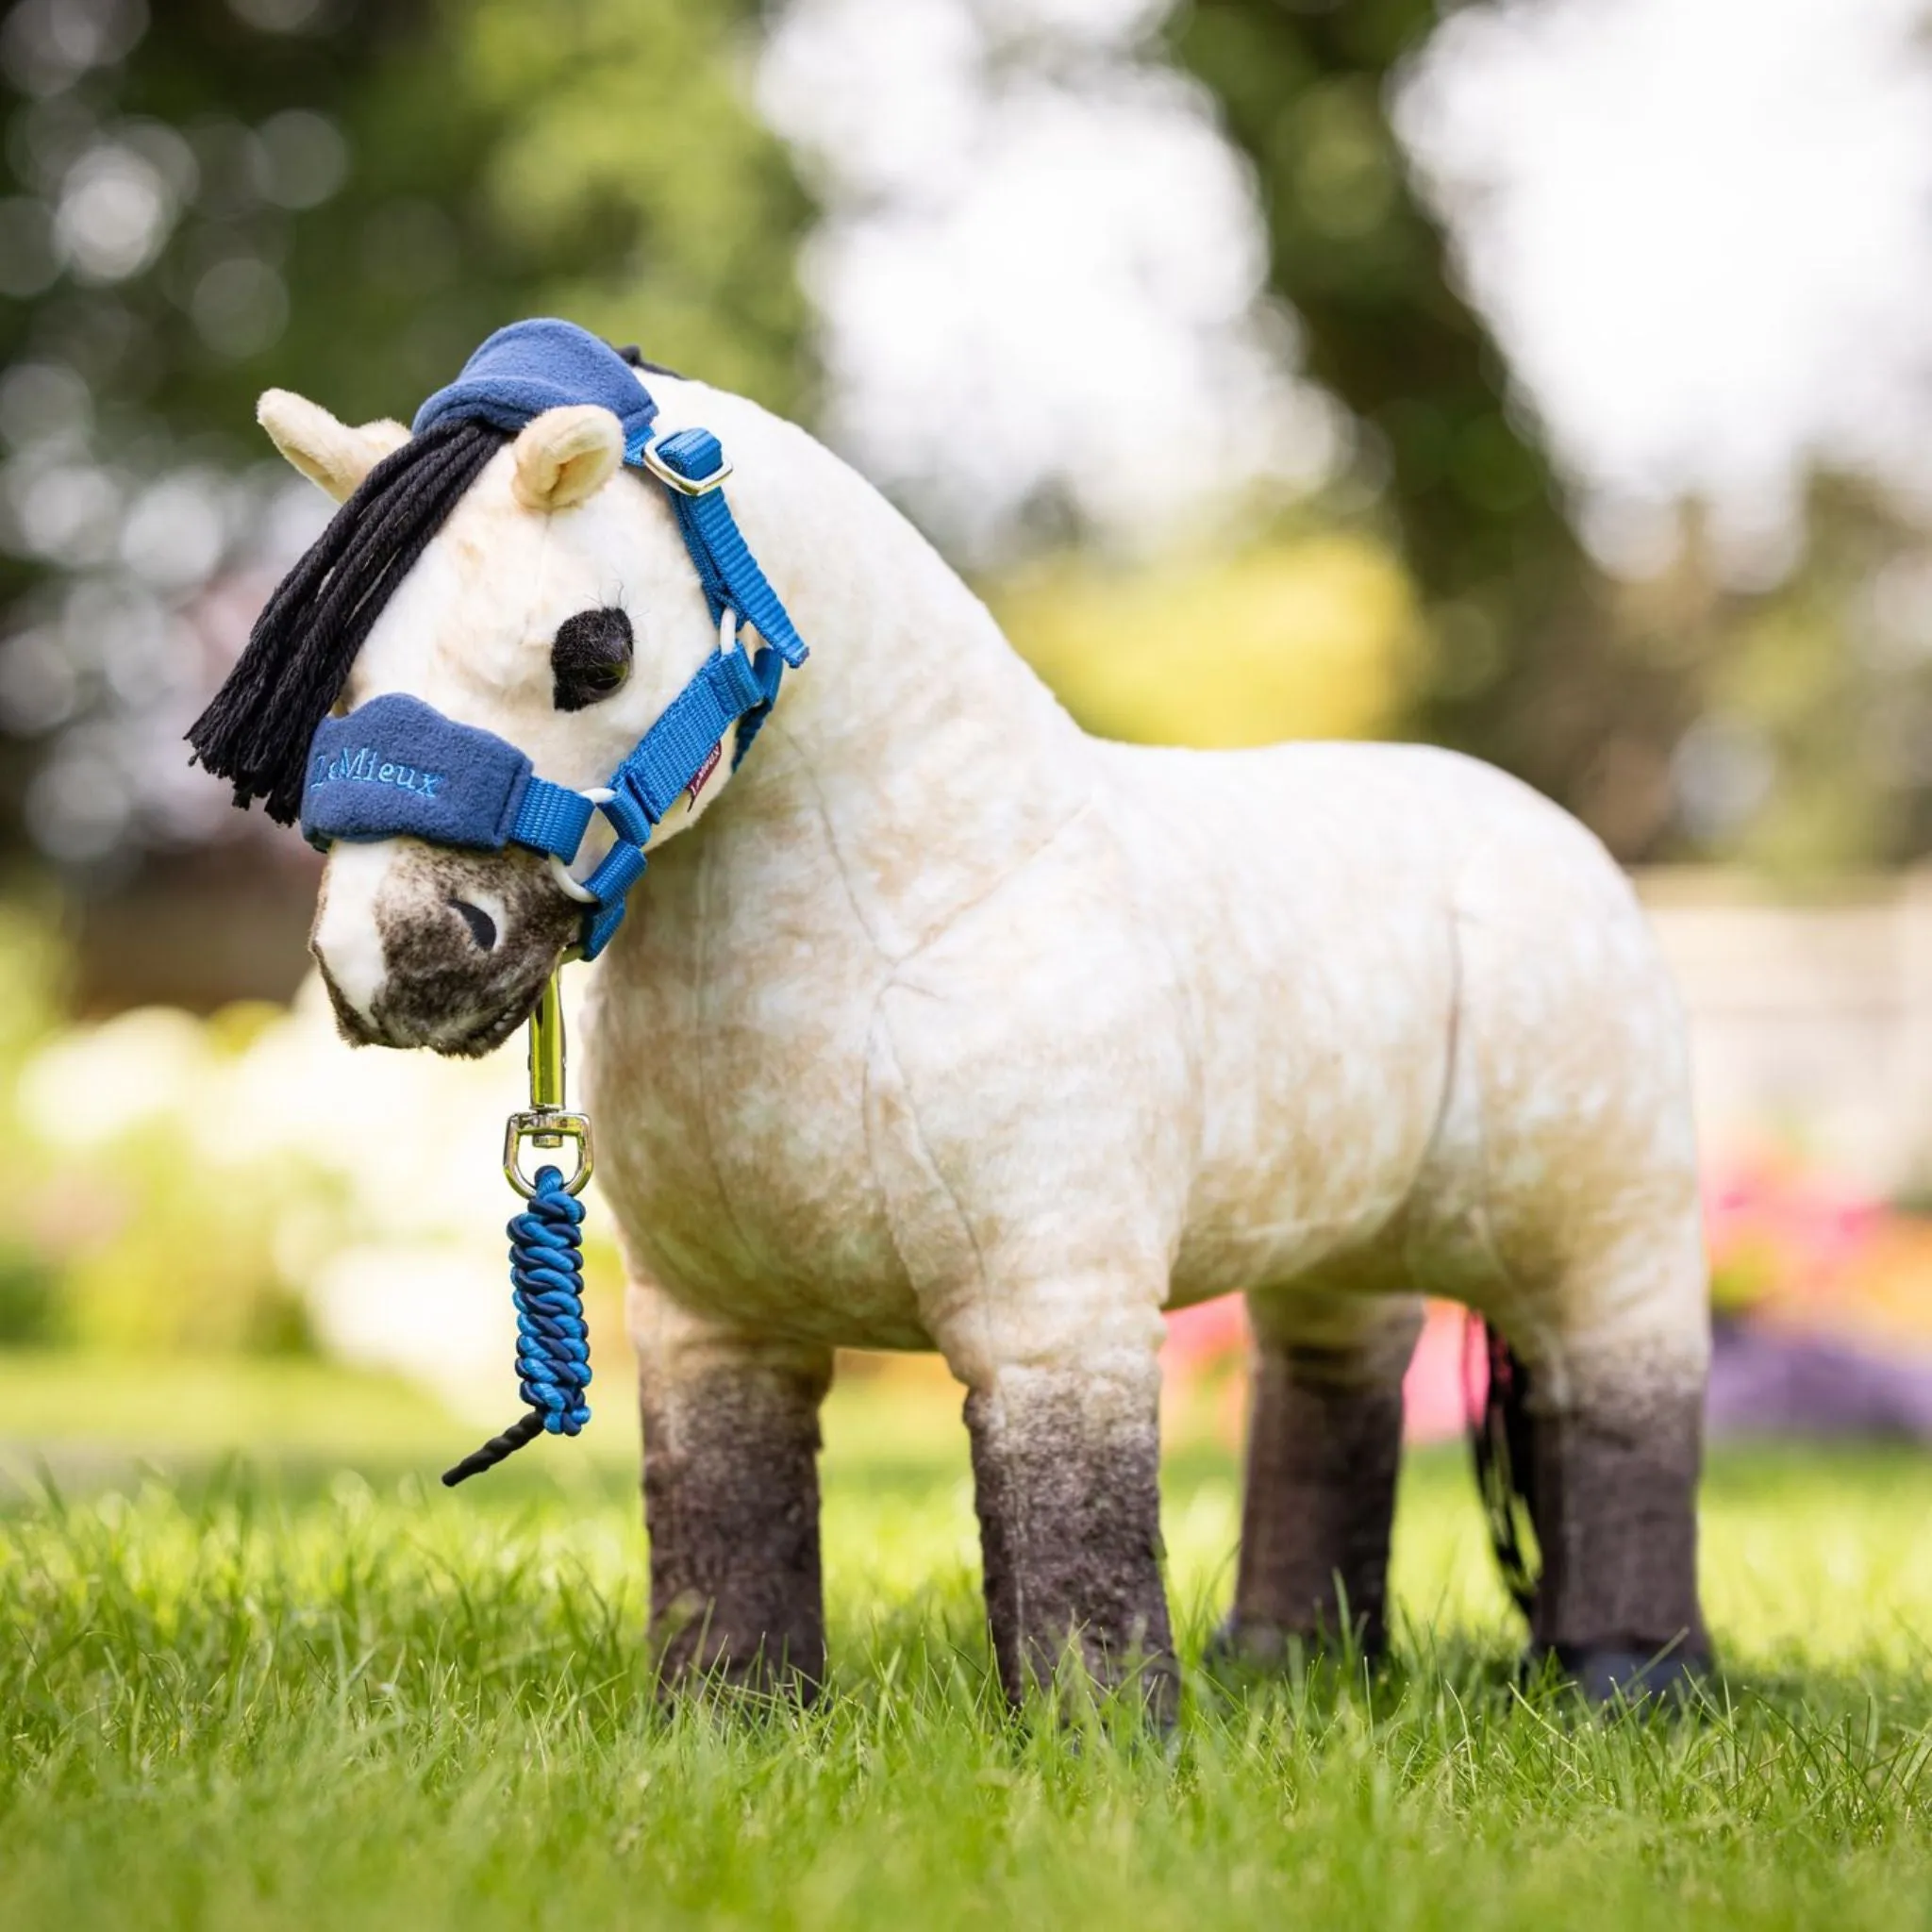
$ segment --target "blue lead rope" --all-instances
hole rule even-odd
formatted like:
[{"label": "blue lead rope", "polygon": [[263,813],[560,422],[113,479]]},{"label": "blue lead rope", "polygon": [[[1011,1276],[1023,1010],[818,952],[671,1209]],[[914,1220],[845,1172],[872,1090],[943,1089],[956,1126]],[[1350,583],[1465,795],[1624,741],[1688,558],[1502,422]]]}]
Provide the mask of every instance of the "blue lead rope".
[{"label": "blue lead rope", "polygon": [[[572,324],[543,318],[499,329],[415,416],[416,435],[446,421],[483,421],[513,435],[544,410],[574,404],[608,408],[624,431],[624,463],[663,488],[720,641],[600,788],[584,793],[537,775],[530,757],[502,738],[454,720],[408,693],[387,692],[321,724],[312,739],[301,822],[310,843],[410,837],[449,848],[495,851],[511,844],[548,856],[583,908],[579,956],[594,959],[618,928],[657,824],[712,768],[730,740],[734,765],[743,758],[775,703],[784,673],[806,662],[808,648],[742,536],[722,487],[731,469],[715,434],[695,425],[657,435],[658,403],[617,352]],[[532,1110],[510,1119],[505,1170],[529,1205],[510,1222],[512,1283],[519,1324],[517,1372],[527,1413],[442,1476],[451,1488],[499,1462],[544,1432],[575,1436],[591,1417],[582,1394],[591,1378],[583,1308],[579,1189],[591,1172],[587,1120],[563,1112],[561,1033],[554,983],[532,1024]],[[555,1147],[559,1127],[579,1139],[581,1166],[568,1186],[556,1167],[541,1168],[533,1186],[522,1178],[515,1151],[523,1135]],[[594,813],[604,816],[614,841],[587,880],[568,874]],[[540,1034],[555,1026],[554,1091],[539,1087]]]},{"label": "blue lead rope", "polygon": [[512,1296],[518,1317],[517,1372],[526,1414],[443,1474],[442,1483],[450,1488],[497,1464],[542,1433],[575,1436],[591,1417],[583,1393],[591,1378],[583,1299],[583,1260],[579,1238],[584,1206],[567,1191],[559,1169],[547,1165],[539,1170],[529,1206],[508,1223]]}]

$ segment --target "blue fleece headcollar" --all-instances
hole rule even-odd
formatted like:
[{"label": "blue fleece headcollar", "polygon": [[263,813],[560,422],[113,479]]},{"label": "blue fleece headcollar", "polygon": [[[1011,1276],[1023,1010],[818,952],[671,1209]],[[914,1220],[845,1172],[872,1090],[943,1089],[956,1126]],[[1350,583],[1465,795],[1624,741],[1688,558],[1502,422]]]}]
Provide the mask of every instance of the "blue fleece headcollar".
[{"label": "blue fleece headcollar", "polygon": [[[493,851],[513,843],[552,856],[560,881],[586,905],[582,955],[595,958],[621,923],[627,892],[643,872],[651,830],[680,795],[709,774],[728,732],[737,727],[734,761],[741,760],[776,698],[784,668],[803,663],[807,649],[743,541],[722,491],[729,467],[712,433],[696,427],[653,439],[657,404],[633,369],[600,340],[566,322],[536,319],[498,330],[473,354],[457,381],[430,397],[416,414],[415,434],[446,421],[478,420],[513,433],[545,409],[584,403],[610,408],[625,429],[625,463],[652,475],[666,491],[722,641],[600,791],[585,794],[537,776],[526,755],[493,734],[456,723],[414,696],[388,694],[321,724],[312,741],[302,808],[302,827],[312,843],[412,836],[436,844]],[[578,883],[567,873],[594,810],[604,813],[617,841],[589,879]],[[747,628],[762,640],[754,655],[744,647]]]}]

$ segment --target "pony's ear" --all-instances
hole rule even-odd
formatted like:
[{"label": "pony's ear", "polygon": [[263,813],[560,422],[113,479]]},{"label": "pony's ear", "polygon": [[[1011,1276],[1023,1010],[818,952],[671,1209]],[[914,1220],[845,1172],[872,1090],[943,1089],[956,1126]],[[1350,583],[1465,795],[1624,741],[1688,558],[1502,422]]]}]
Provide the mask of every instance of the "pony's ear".
[{"label": "pony's ear", "polygon": [[623,463],[624,431],[615,413],[596,405],[578,405],[553,408],[537,415],[524,426],[514,441],[514,495],[525,508],[541,511],[559,510],[582,503],[605,484]]},{"label": "pony's ear", "polygon": [[347,499],[379,460],[408,441],[409,433],[401,424],[386,420],[354,427],[344,425],[322,407],[288,391],[270,389],[259,397],[257,418],[287,460],[340,503]]}]

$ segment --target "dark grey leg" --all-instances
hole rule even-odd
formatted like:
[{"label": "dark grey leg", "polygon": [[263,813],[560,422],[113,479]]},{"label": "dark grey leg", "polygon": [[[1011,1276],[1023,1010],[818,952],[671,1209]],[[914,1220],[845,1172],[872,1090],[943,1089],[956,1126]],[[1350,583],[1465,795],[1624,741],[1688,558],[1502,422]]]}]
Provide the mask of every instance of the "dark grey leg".
[{"label": "dark grey leg", "polygon": [[1216,1646],[1224,1653],[1264,1663],[1280,1659],[1291,1641],[1328,1645],[1352,1639],[1372,1658],[1385,1649],[1387,1568],[1403,1426],[1402,1382],[1421,1317],[1407,1300],[1341,1301],[1325,1296],[1257,1308],[1258,1335],[1235,1607]]},{"label": "dark grey leg", "polygon": [[965,1401],[984,1559],[986,1603],[1001,1681],[1008,1699],[1019,1704],[1030,1684],[1050,1685],[1070,1647],[1103,1690],[1137,1675],[1151,1713],[1161,1723],[1173,1716],[1178,1678],[1159,1560],[1158,1374],[1127,1383],[1069,1371],[1005,1369]]},{"label": "dark grey leg", "polygon": [[825,1649],[819,1540],[818,1407],[829,1383],[829,1355],[807,1367],[784,1360],[709,1365],[672,1380],[646,1362],[641,1379],[645,1515],[650,1540],[650,1634],[667,1687],[696,1675],[757,1690],[788,1689],[810,1698],[824,1678]]},{"label": "dark grey leg", "polygon": [[1543,1565],[1532,1619],[1531,1663],[1553,1657],[1593,1700],[1673,1688],[1703,1675],[1712,1652],[1698,1596],[1696,1504],[1702,1448],[1702,1387],[1671,1386],[1675,1377],[1582,1381],[1563,1407],[1541,1404],[1533,1365],[1528,1404],[1532,1419],[1534,1518]]},{"label": "dark grey leg", "polygon": [[1349,1362],[1324,1352],[1270,1346],[1257,1358],[1235,1604],[1223,1639],[1225,1650],[1262,1662],[1281,1657],[1291,1639],[1328,1644],[1352,1637],[1371,1657],[1386,1648],[1386,1575],[1403,1424],[1402,1382],[1358,1383],[1348,1376]]}]

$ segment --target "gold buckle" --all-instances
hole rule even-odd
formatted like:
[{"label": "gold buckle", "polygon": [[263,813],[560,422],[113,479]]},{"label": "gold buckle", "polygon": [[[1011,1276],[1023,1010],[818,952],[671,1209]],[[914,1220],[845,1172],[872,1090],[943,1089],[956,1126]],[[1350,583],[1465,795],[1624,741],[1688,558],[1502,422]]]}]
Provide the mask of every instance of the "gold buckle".
[{"label": "gold buckle", "polygon": [[645,444],[641,453],[641,462],[653,475],[669,488],[686,496],[700,497],[720,488],[733,472],[733,464],[721,453],[718,466],[705,477],[693,479],[685,475],[669,465],[658,454],[658,446],[664,439],[659,437]]}]

